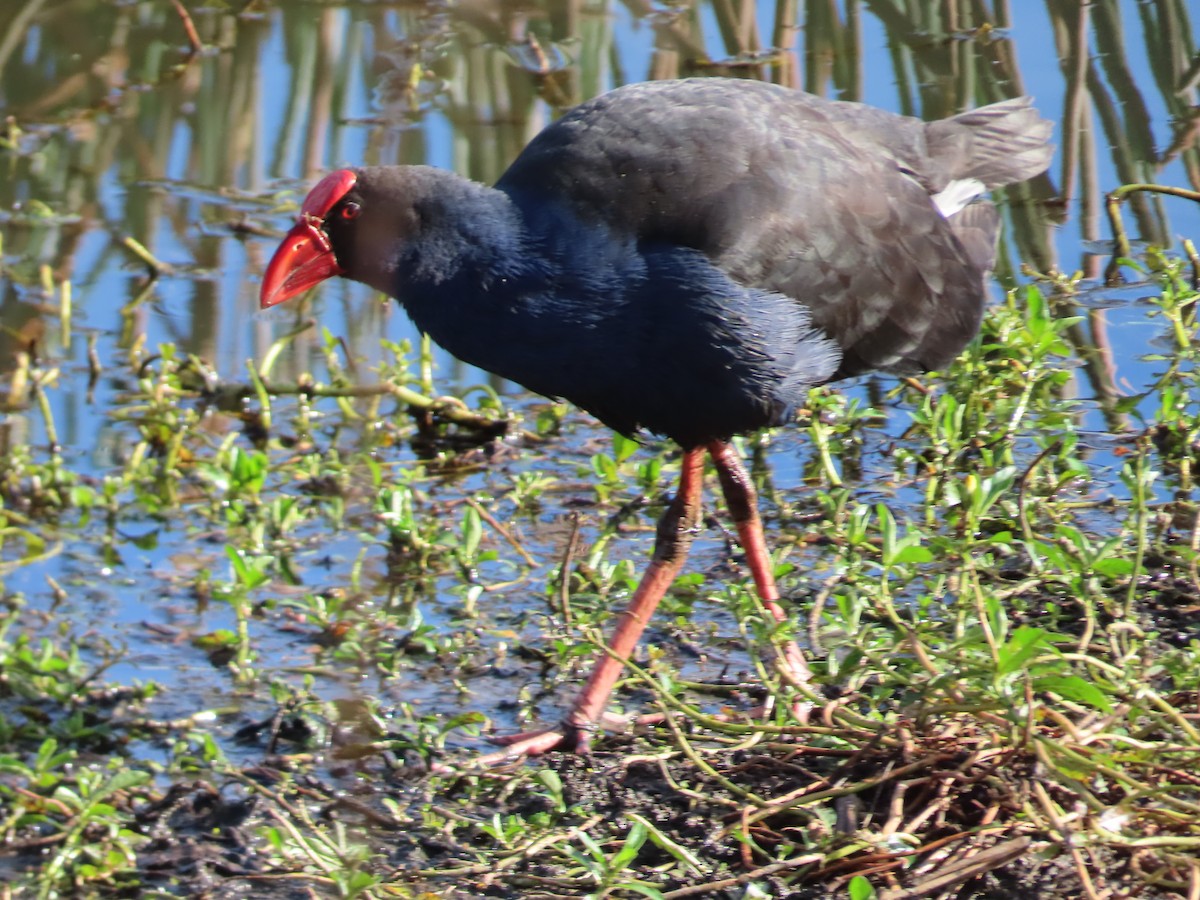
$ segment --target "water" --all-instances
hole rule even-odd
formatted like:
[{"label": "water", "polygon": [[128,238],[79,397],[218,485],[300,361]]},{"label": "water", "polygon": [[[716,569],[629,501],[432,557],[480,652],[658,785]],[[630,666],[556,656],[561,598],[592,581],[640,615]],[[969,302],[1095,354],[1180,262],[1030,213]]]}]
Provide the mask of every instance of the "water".
[{"label": "water", "polygon": [[[1197,37],[1185,3],[1134,3],[1094,9],[1076,23],[1093,52],[1079,93],[1070,73],[1086,70],[1057,49],[1051,13],[1027,3],[1003,31],[978,31],[979,22],[945,23],[924,7],[903,23],[860,9],[856,26],[816,21],[772,35],[777,7],[762,1],[752,23],[730,23],[708,2],[694,11],[597,3],[533,3],[508,13],[505,5],[267,4],[245,16],[188,3],[205,48],[191,55],[181,19],[168,3],[75,2],[13,5],[0,12],[0,97],[12,146],[0,151],[0,321],[0,371],[12,373],[14,352],[32,347],[40,364],[60,370],[48,395],[66,464],[99,480],[117,470],[138,439],[130,425],[112,417],[131,385],[121,360],[168,343],[207,362],[222,379],[244,380],[248,361],[262,360],[276,339],[309,315],[342,339],[361,373],[382,362],[379,339],[418,340],[396,305],[379,303],[363,287],[338,280],[323,285],[310,306],[258,311],[259,275],[306,187],[325,169],[361,163],[429,163],[493,182],[528,139],[565,107],[625,81],[714,71],[694,61],[700,54],[813,90],[913,114],[939,115],[1026,91],[1058,126],[1059,155],[1046,178],[1010,195],[1000,273],[1006,284],[1024,280],[1020,266],[1083,272],[1093,281],[1077,300],[1088,316],[1077,351],[1106,347],[1108,367],[1076,370],[1071,392],[1081,400],[1079,430],[1118,469],[1104,397],[1137,394],[1164,366],[1143,358],[1157,348],[1163,329],[1140,300],[1156,292],[1149,286],[1102,288],[1103,193],[1125,181],[1142,180],[1195,188],[1200,165],[1195,148],[1177,146],[1197,88],[1179,85],[1176,70],[1193,57]],[[24,595],[35,610],[55,608],[48,577],[69,588],[71,613],[90,623],[96,639],[134,650],[106,674],[120,681],[149,679],[174,685],[181,710],[238,703],[234,690],[197,651],[180,651],[195,634],[233,626],[227,605],[196,603],[188,588],[198,568],[226,573],[225,541],[187,521],[133,516],[109,540],[63,532],[61,553],[5,573],[4,590]],[[539,468],[575,484],[588,483],[587,458],[608,439],[581,417],[570,418],[564,442],[429,491],[456,498],[481,488],[502,496],[517,473]],[[1125,218],[1134,237],[1175,244],[1177,235],[1200,237],[1200,207],[1182,200],[1142,197],[1130,203]],[[546,567],[562,553],[562,520],[571,503],[591,503],[589,487],[548,496],[542,514],[524,525],[531,551]],[[341,574],[369,546],[364,584],[381,582],[380,559],[360,530],[374,527],[366,516],[320,546]],[[304,668],[317,655],[308,636],[266,630],[258,648],[268,669]],[[16,405],[0,419],[5,446],[47,450],[45,421],[33,406]],[[801,435],[777,437],[769,453],[774,481],[802,494],[800,471],[810,452]],[[309,370],[324,378],[320,329],[312,329],[279,360],[276,377],[286,382]],[[396,693],[440,709],[460,702],[454,688],[432,679],[345,687]],[[536,644],[542,572],[529,589],[509,592],[515,634]],[[517,389],[437,353],[437,378],[443,391],[483,382],[517,399]],[[42,288],[41,268],[73,287],[74,325],[67,335]],[[448,575],[421,606],[428,623],[446,625],[461,599]],[[131,237],[170,268],[154,279],[125,242]],[[637,559],[650,544],[645,532],[622,539],[613,553]],[[772,63],[754,55],[779,37],[795,44]],[[214,444],[240,425],[214,412],[210,424]],[[396,473],[415,460],[409,448],[398,448],[386,465]],[[878,430],[880,441],[904,432],[903,411]],[[702,569],[720,555],[712,536],[697,556]],[[499,629],[480,638],[488,648],[513,640]],[[89,341],[102,369],[90,388]]]}]

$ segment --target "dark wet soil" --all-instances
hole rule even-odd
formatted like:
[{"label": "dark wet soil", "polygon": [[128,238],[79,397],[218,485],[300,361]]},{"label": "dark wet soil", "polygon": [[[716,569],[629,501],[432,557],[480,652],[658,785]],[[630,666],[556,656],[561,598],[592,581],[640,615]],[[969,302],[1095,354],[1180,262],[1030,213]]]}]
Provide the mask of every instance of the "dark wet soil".
[{"label": "dark wet soil", "polygon": [[[851,877],[866,874],[884,899],[936,897],[976,900],[1085,897],[1079,864],[1086,865],[1096,896],[1162,898],[1180,895],[1152,890],[1130,867],[1153,860],[1080,848],[1078,860],[1063,852],[1058,837],[1029,826],[1022,810],[1040,776],[1033,756],[1013,750],[979,763],[980,735],[954,730],[953,724],[904,723],[897,731],[909,740],[891,749],[867,741],[856,750],[813,743],[781,742],[713,753],[710,739],[692,736],[707,763],[703,769],[673,747],[667,733],[605,740],[590,759],[558,754],[507,771],[432,776],[407,767],[382,769],[377,758],[334,769],[324,781],[293,758],[267,756],[218,785],[203,781],[175,783],[151,801],[134,802],[137,830],[148,838],[137,855],[137,878],[109,896],[138,896],[144,888],[183,897],[311,898],[340,896],[328,877],[302,875],[315,867],[273,863],[260,836],[261,825],[305,827],[294,815],[301,806],[316,824],[341,823],[350,837],[382,852],[373,868],[405,896],[552,898],[586,896],[593,891],[552,843],[537,848],[533,829],[506,853],[478,824],[515,815],[525,822],[552,821],[558,835],[575,826],[611,850],[624,835],[632,816],[640,816],[705,866],[704,876],[688,874],[673,853],[647,840],[628,872],[668,896],[744,897],[751,881],[768,896],[796,900],[842,896]],[[847,845],[873,835],[875,840],[839,859],[825,852],[823,863],[807,851],[833,836]],[[38,855],[34,844],[0,851],[10,864],[34,866]],[[458,818],[455,827],[431,827],[421,815],[427,807]],[[561,804],[531,772],[550,770],[561,780]],[[765,815],[741,794],[747,790],[774,803]],[[902,827],[932,810],[917,832],[906,838]],[[840,785],[874,785],[837,797]],[[1071,798],[1046,784],[1054,800],[1068,805]],[[890,821],[898,828],[890,842],[880,840]],[[825,793],[801,807],[800,794]]]}]

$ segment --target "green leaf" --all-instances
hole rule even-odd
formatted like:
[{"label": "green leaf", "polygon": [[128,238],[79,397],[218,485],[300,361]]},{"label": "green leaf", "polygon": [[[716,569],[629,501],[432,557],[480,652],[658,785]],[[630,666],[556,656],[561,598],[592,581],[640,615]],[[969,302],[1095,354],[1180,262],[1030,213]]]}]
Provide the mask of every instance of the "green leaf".
[{"label": "green leaf", "polygon": [[468,506],[464,512],[462,529],[463,551],[467,560],[475,559],[482,537],[482,525],[480,515],[474,507]]},{"label": "green leaf", "polygon": [[653,900],[664,900],[664,895],[657,888],[638,882],[629,882],[618,885],[623,890],[641,894]]},{"label": "green leaf", "polygon": [[1097,574],[1113,578],[1127,576],[1133,573],[1134,565],[1133,560],[1117,557],[1110,557],[1096,560],[1093,564],[1093,571]]},{"label": "green leaf", "polygon": [[122,769],[109,778],[93,797],[97,799],[110,796],[114,793],[140,786],[150,780],[150,773],[137,769]]},{"label": "green leaf", "polygon": [[206,651],[213,651],[236,645],[237,635],[230,629],[218,629],[211,632],[194,636],[191,642],[193,646]]},{"label": "green leaf", "polygon": [[639,446],[638,442],[622,435],[614,432],[612,437],[613,455],[618,463],[623,462],[629,458],[635,453]]},{"label": "green leaf", "polygon": [[1106,713],[1111,711],[1113,705],[1103,691],[1094,684],[1078,676],[1049,676],[1038,678],[1033,682],[1036,690],[1054,693],[1066,699],[1082,703]]},{"label": "green leaf", "polygon": [[542,769],[537,772],[534,779],[547,789],[556,795],[561,796],[563,793],[563,784],[561,778],[556,771],[546,769]]},{"label": "green leaf", "polygon": [[244,587],[252,589],[260,586],[268,581],[270,577],[266,571],[271,560],[261,557],[249,557],[240,549],[227,544],[225,553],[230,560],[236,582]]},{"label": "green leaf", "polygon": [[848,885],[848,891],[850,900],[874,900],[876,893],[874,887],[866,877],[860,875],[852,878]]},{"label": "green leaf", "polygon": [[1027,626],[1023,626],[1015,631],[1009,641],[999,648],[997,671],[999,675],[1010,674],[1020,669],[1048,643],[1048,635],[1044,630]]},{"label": "green leaf", "polygon": [[592,468],[595,474],[607,483],[617,481],[619,476],[617,464],[612,458],[606,454],[596,454],[591,459]]},{"label": "green leaf", "polygon": [[41,743],[35,757],[34,765],[37,770],[44,771],[55,766],[54,760],[56,759],[57,743],[56,739],[52,737],[48,737]]},{"label": "green leaf", "polygon": [[226,554],[230,561],[236,581],[243,584],[247,582],[249,574],[249,569],[241,551],[230,545],[226,545]]},{"label": "green leaf", "polygon": [[705,874],[705,869],[703,863],[698,857],[685,847],[679,844],[661,831],[650,821],[635,813],[626,813],[626,818],[633,822],[638,823],[644,826],[650,839],[656,846],[676,859],[692,870],[695,874]]},{"label": "green leaf", "polygon": [[607,863],[607,858],[602,848],[597,841],[587,834],[581,832],[576,835],[577,840],[581,843],[595,861],[603,862]]},{"label": "green leaf", "polygon": [[609,863],[611,872],[620,872],[636,859],[648,836],[648,830],[644,822],[634,821],[627,836],[619,850],[614,854]]},{"label": "green leaf", "polygon": [[154,550],[158,548],[160,529],[154,529],[144,534],[130,538],[131,543],[138,548],[144,550]]},{"label": "green leaf", "polygon": [[927,548],[923,546],[914,544],[898,550],[889,562],[894,564],[907,563],[927,563],[934,560],[934,554]]},{"label": "green leaf", "polygon": [[883,555],[885,560],[889,560],[894,552],[897,538],[897,528],[895,519],[890,510],[883,502],[876,503],[876,513],[879,523]]}]

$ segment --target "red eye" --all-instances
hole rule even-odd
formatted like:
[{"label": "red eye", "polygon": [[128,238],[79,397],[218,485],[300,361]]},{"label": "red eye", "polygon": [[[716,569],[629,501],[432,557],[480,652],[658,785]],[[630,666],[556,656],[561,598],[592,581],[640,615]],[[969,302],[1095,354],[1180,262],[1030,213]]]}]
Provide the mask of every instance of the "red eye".
[{"label": "red eye", "polygon": [[343,219],[350,220],[357,218],[361,212],[361,208],[359,204],[354,202],[348,202],[341,208],[341,216]]}]

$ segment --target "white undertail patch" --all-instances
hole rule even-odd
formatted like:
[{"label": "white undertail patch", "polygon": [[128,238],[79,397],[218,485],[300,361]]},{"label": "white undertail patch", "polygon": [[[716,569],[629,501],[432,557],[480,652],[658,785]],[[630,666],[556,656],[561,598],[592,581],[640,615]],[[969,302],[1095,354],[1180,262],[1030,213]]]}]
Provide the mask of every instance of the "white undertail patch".
[{"label": "white undertail patch", "polygon": [[931,198],[939,211],[945,218],[949,218],[959,212],[971,202],[986,192],[986,187],[982,181],[974,178],[953,180],[941,191]]}]

